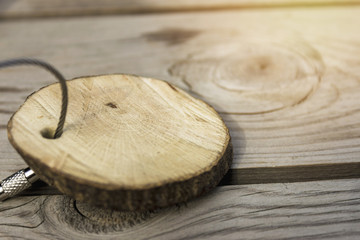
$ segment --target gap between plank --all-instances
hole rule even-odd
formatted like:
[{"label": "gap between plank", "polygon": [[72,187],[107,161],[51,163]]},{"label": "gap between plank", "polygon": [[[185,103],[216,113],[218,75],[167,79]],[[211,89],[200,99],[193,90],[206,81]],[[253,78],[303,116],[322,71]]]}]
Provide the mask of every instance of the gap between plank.
[{"label": "gap between plank", "polygon": [[[296,166],[256,168],[258,169],[250,168],[246,169],[230,169],[218,186],[240,185],[255,184],[286,183],[315,181],[349,179],[353,179],[360,178],[360,163],[346,163],[344,164],[329,164]],[[22,196],[55,195],[63,195],[56,188],[52,187],[41,181],[38,181],[29,189],[19,194]]]},{"label": "gap between plank", "polygon": [[202,1],[192,5],[179,3],[174,4],[170,3],[163,4],[159,4],[155,6],[151,6],[151,4],[122,3],[123,2],[117,3],[115,2],[105,6],[97,1],[91,1],[84,5],[76,3],[77,1],[70,2],[66,4],[54,4],[39,8],[38,3],[30,3],[27,1],[21,0],[16,2],[17,3],[15,7],[11,7],[11,2],[6,1],[0,4],[0,20],[12,20],[34,18],[51,18],[72,17],[97,16],[131,14],[158,14],[180,12],[194,12],[213,11],[232,10],[255,9],[291,8],[306,7],[328,7],[360,5],[360,1],[356,0],[339,1],[335,0],[304,1],[288,2],[279,0],[275,1],[238,1],[226,1],[214,4],[210,2]]},{"label": "gap between plank", "polygon": [[360,178],[360,163],[345,163],[343,164],[320,164],[312,165],[294,166],[272,167],[253,168],[235,169],[230,169],[229,171],[219,184],[220,186],[231,185],[257,184],[272,183],[281,183],[302,182],[311,181],[328,180],[343,179]]}]

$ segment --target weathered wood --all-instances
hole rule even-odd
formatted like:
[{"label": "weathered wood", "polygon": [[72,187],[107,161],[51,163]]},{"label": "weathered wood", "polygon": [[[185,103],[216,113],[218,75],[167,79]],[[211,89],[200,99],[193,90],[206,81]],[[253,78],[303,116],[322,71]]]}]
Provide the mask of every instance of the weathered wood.
[{"label": "weathered wood", "polygon": [[360,180],[350,180],[324,181],[305,183],[249,185],[220,187],[204,197],[191,201],[186,205],[148,212],[120,212],[100,209],[76,202],[66,196],[53,196],[25,197],[10,199],[0,205],[0,236],[19,239],[171,239],[217,239],[221,238],[232,239],[358,239],[360,235],[359,227],[360,221],[360,193],[359,188]]},{"label": "weathered wood", "polygon": [[166,82],[132,75],[122,75],[118,74],[81,78],[68,81],[69,103],[64,131],[60,138],[53,139],[60,112],[61,98],[58,84],[53,84],[32,94],[12,117],[8,125],[8,134],[10,142],[41,179],[76,199],[105,207],[115,208],[121,210],[144,210],[167,206],[184,201],[207,192],[216,186],[228,170],[232,159],[232,149],[228,130],[217,112],[208,105]]},{"label": "weathered wood", "polygon": [[[249,11],[227,11],[162,15],[128,16],[96,18],[62,19],[3,22],[0,26],[1,43],[0,49],[3,59],[21,56],[38,57],[49,61],[62,70],[67,78],[117,72],[125,72],[167,80],[212,104],[221,114],[230,129],[234,145],[234,162],[232,168],[245,170],[258,169],[262,171],[256,182],[267,182],[287,167],[294,173],[292,181],[296,181],[296,173],[306,173],[309,166],[319,167],[322,179],[333,176],[340,166],[343,173],[342,177],[352,177],[359,173],[360,127],[360,113],[358,105],[360,70],[359,66],[360,44],[360,32],[357,24],[360,20],[360,7],[340,7],[334,8],[291,9],[261,9]],[[2,70],[0,76],[0,123],[2,127],[0,131],[0,176],[4,177],[25,165],[7,141],[4,127],[11,115],[31,92],[54,81],[48,74],[26,67]],[[315,180],[318,174],[312,174]]]},{"label": "weathered wood", "polygon": [[94,0],[88,0],[84,1],[78,0],[54,0],[50,1],[42,0],[2,0],[0,3],[0,18],[11,19],[17,18],[36,17],[71,16],[98,15],[117,14],[166,12],[183,11],[231,9],[281,7],[308,6],[330,6],[359,4],[360,0],[296,0],[292,1],[286,0],[199,0],[195,1],[189,0],[174,1],[160,0],[123,0],[119,1],[113,0],[104,0],[100,1]]}]

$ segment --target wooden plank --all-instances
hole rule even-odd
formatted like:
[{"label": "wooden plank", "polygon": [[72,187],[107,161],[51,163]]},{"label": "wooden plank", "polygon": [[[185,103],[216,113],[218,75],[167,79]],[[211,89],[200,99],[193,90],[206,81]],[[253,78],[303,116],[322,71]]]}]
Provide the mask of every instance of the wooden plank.
[{"label": "wooden plank", "polygon": [[[358,101],[360,86],[359,54],[360,50],[360,32],[357,24],[360,20],[360,7],[341,7],[336,8],[261,9],[248,11],[228,11],[135,16],[119,16],[96,18],[50,19],[46,21],[34,20],[30,21],[2,22],[0,28],[2,59],[22,56],[35,57],[48,60],[60,69],[69,78],[81,76],[123,72],[164,79],[188,91],[213,105],[221,114],[230,130],[234,147],[234,169],[243,169],[251,173],[251,168],[261,171],[257,182],[265,182],[288,167],[289,175],[296,175],[298,171],[306,173],[306,168],[313,166],[319,169],[319,179],[336,174],[339,168],[343,169],[341,177],[359,176],[360,128],[360,114]],[[5,124],[29,93],[55,81],[46,72],[27,67],[2,70],[0,76],[0,122],[2,126],[0,130],[0,176],[4,177],[25,164],[6,140]]]},{"label": "wooden plank", "polygon": [[354,180],[322,181],[307,183],[275,184],[267,184],[220,187],[205,196],[192,201],[187,204],[151,212],[119,212],[95,208],[61,195],[53,196],[32,196],[15,198],[0,204],[0,236],[4,238],[29,239],[145,239],[255,239],[358,239],[360,235],[359,227],[360,219],[360,179]]},{"label": "wooden plank", "polygon": [[330,6],[359,4],[360,0],[348,0],[344,1],[340,0],[298,0],[294,1],[284,0],[201,0],[194,1],[188,0],[175,1],[157,0],[123,0],[119,1],[113,0],[105,0],[101,1],[93,0],[54,0],[50,1],[42,0],[0,0],[0,18],[17,18],[40,17],[67,16],[101,15],[114,14],[143,13],[165,12],[184,11],[194,11],[207,10],[255,8],[282,7],[309,6]]}]

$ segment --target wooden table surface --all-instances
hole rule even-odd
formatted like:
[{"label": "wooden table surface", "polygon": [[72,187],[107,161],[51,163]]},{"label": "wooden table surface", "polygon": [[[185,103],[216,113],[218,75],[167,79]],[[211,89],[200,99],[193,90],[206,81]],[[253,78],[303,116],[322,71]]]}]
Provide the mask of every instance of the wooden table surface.
[{"label": "wooden table surface", "polygon": [[[234,148],[234,161],[229,173],[215,190],[204,196],[181,205],[149,212],[117,212],[93,207],[73,200],[41,182],[21,195],[0,204],[0,238],[16,239],[360,239],[360,1],[317,0],[273,1],[262,0],[250,1],[243,0],[179,1],[152,0],[120,1],[89,1],[0,0],[0,60],[18,57],[33,57],[48,61],[60,69],[68,79],[81,76],[115,73],[128,73],[162,79],[174,84],[212,105],[221,115],[229,128]],[[0,70],[0,177],[4,178],[26,165],[7,140],[6,127],[7,121],[29,94],[55,81],[48,73],[31,67],[20,67]]]}]

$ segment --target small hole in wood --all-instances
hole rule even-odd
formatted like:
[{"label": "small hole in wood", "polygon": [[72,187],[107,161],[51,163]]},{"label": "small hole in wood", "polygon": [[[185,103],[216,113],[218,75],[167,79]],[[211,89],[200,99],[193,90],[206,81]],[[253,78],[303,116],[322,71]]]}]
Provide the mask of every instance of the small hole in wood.
[{"label": "small hole in wood", "polygon": [[49,139],[54,139],[55,131],[54,129],[50,128],[44,128],[44,129],[40,131],[42,132],[40,132],[43,137]]},{"label": "small hole in wood", "polygon": [[114,103],[110,102],[106,104],[105,105],[112,108],[117,108],[117,105]]}]

